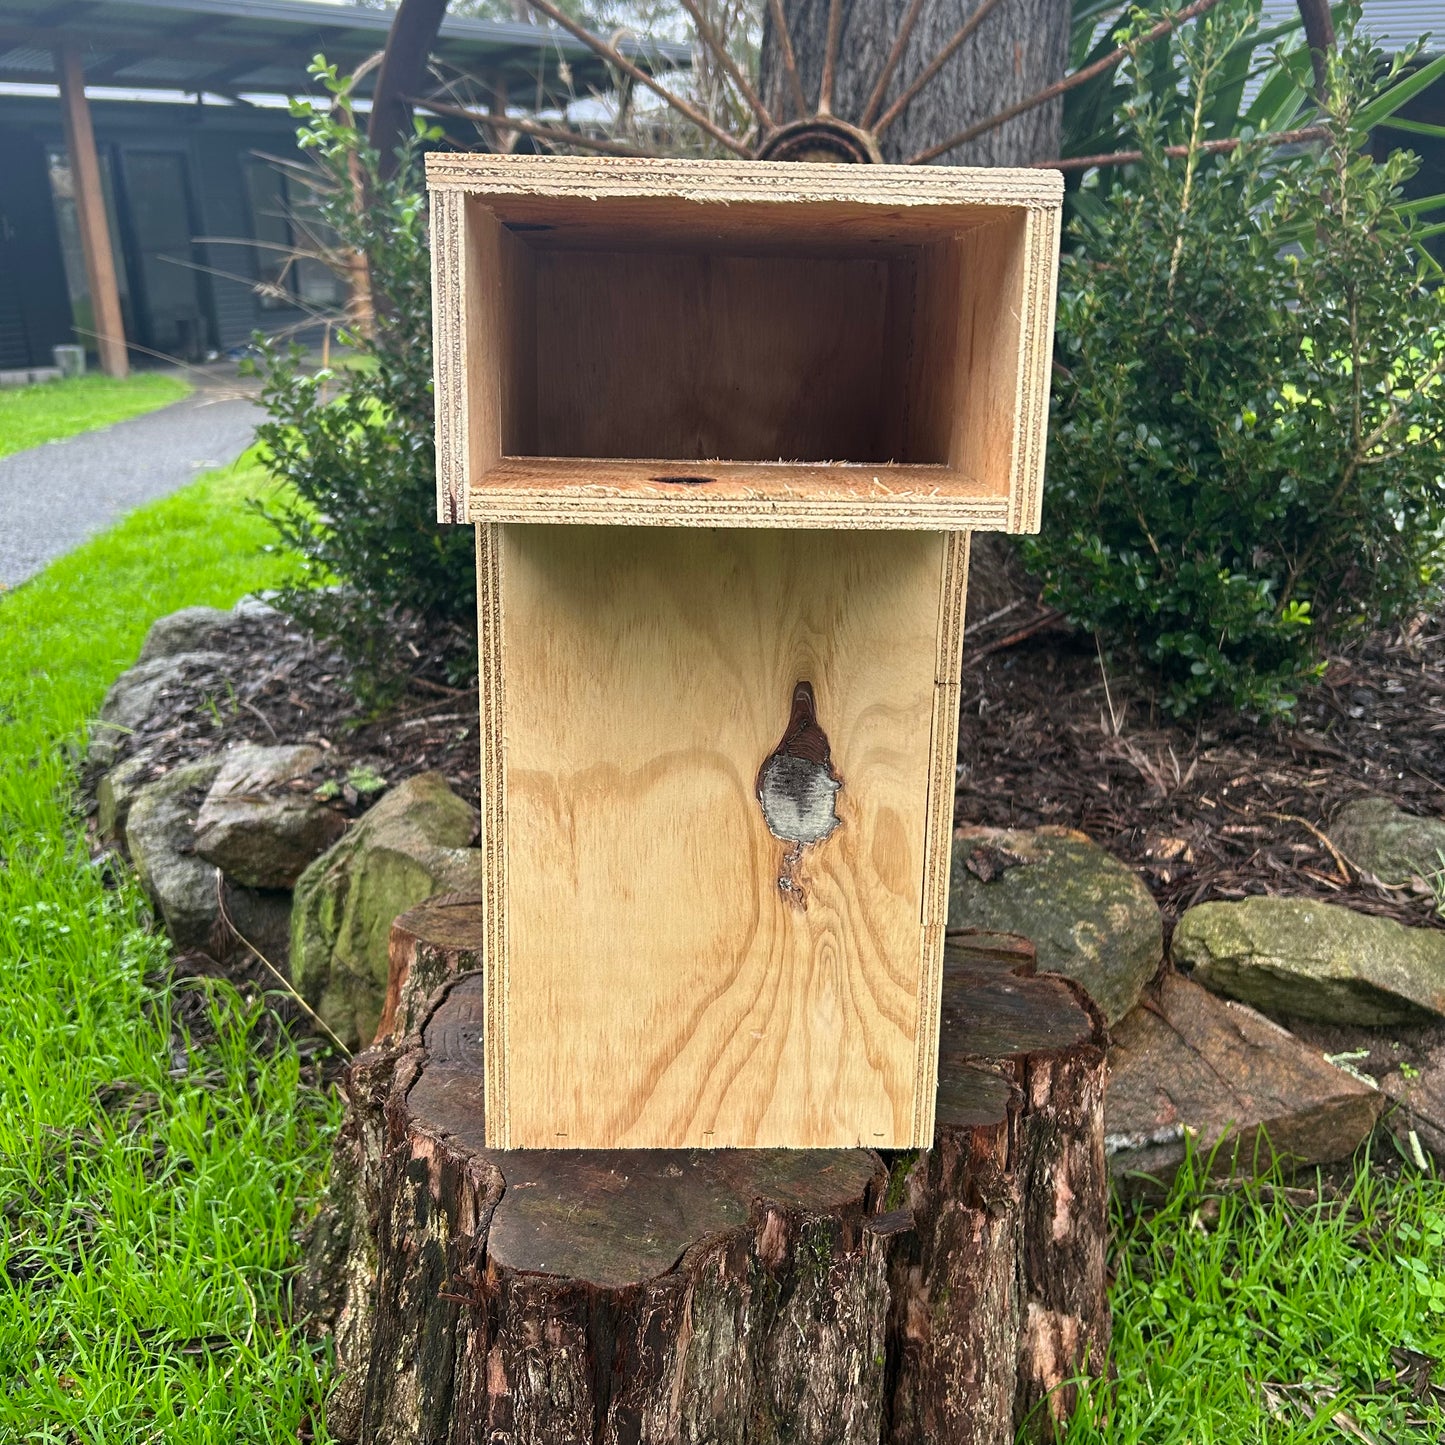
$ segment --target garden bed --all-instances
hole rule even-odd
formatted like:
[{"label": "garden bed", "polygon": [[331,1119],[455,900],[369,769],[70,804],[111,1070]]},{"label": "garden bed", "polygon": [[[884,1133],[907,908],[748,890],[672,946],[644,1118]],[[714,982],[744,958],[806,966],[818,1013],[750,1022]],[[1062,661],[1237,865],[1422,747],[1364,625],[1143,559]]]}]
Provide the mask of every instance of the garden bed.
[{"label": "garden bed", "polygon": [[[1387,889],[1363,874],[1327,839],[1334,814],[1348,800],[1369,795],[1388,796],[1409,812],[1437,812],[1445,793],[1445,631],[1427,618],[1400,634],[1375,634],[1332,659],[1322,680],[1302,693],[1295,722],[1255,722],[1229,713],[1195,724],[1159,716],[1138,683],[1105,667],[1093,643],[1038,606],[1025,601],[970,631],[965,656],[956,821],[1006,827],[1065,826],[1081,830],[1138,871],[1163,909],[1167,927],[1196,902],[1266,893],[1319,898],[1416,926],[1445,927],[1430,889]],[[151,776],[235,742],[318,744],[328,751],[325,779],[336,783],[338,805],[360,813],[368,800],[347,778],[376,775],[390,783],[434,769],[469,803],[479,802],[477,693],[445,681],[463,643],[404,628],[400,647],[414,668],[399,698],[370,712],[347,690],[345,663],[281,614],[241,620],[209,644],[232,659],[223,688],[209,675],[170,690],[152,718],[122,742],[121,758],[148,746]]]}]

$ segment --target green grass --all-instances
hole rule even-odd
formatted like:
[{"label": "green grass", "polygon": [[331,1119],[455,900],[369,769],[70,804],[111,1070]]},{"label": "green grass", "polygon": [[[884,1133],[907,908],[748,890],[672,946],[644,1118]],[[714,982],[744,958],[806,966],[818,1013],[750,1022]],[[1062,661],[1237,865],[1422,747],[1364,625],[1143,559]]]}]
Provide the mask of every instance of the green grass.
[{"label": "green grass", "polygon": [[1192,1167],[1182,1171],[1165,1206],[1154,1213],[1116,1217],[1113,1359],[1117,1385],[1096,1387],[1066,1434],[1068,1445],[1304,1445],[1319,1442],[1437,1445],[1445,1438],[1445,1389],[1417,1399],[1409,1377],[1423,1363],[1426,1384],[1445,1378],[1445,1185],[1411,1167],[1390,1179],[1363,1157],[1344,1198],[1306,1189],[1279,1190],[1277,1180],[1226,1193],[1203,1182]]},{"label": "green grass", "polygon": [[139,511],[0,600],[0,1275],[0,1442],[240,1442],[293,1440],[318,1409],[324,1361],[285,1321],[284,1294],[295,1229],[317,1187],[336,1106],[302,1084],[295,1055],[250,1048],[263,1005],[223,986],[205,986],[207,1026],[190,1040],[173,1022],[168,994],[157,983],[168,953],[133,885],[111,889],[87,853],[75,799],[72,746],[116,673],[132,660],[151,620],[186,604],[230,604],[247,591],[281,581],[286,564],[260,551],[269,531],[242,503],[265,485],[253,464],[216,474]]},{"label": "green grass", "polygon": [[0,388],[0,457],[97,428],[163,407],[188,395],[192,387],[172,374],[138,373],[122,380],[96,374],[16,388]]}]

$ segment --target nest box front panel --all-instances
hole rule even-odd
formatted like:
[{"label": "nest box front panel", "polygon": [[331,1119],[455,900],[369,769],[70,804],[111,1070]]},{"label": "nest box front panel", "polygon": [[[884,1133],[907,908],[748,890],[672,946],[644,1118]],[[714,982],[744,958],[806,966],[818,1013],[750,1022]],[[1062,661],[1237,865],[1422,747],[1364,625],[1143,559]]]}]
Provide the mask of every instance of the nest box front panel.
[{"label": "nest box front panel", "polygon": [[484,653],[501,659],[490,680],[492,763],[484,773],[490,927],[487,1120],[496,1144],[513,1147],[912,1146],[931,1139],[939,978],[951,805],[965,543],[953,535],[497,526],[482,529]]}]

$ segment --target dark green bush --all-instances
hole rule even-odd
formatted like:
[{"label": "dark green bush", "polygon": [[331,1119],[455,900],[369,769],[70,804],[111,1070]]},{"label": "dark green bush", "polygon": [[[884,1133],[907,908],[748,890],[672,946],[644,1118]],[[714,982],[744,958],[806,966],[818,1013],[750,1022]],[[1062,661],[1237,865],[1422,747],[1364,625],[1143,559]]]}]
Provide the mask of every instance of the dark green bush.
[{"label": "dark green bush", "polygon": [[1174,40],[1186,105],[1151,99],[1151,77],[1136,69],[1137,89],[1124,117],[1144,158],[1113,183],[1106,204],[1081,207],[1062,269],[1044,531],[1025,551],[1056,606],[1153,670],[1167,706],[1179,713],[1215,701],[1262,713],[1289,709],[1297,683],[1318,669],[1322,648],[1352,630],[1402,618],[1432,597],[1440,572],[1445,506],[1445,309],[1411,214],[1398,197],[1414,159],[1399,153],[1376,165],[1365,150],[1373,97],[1398,84],[1399,70],[1347,33],[1331,71],[1322,142],[1285,151],[1246,139],[1233,153],[1208,153],[1205,117],[1221,64],[1257,20],[1251,6],[1225,2]]},{"label": "dark green bush", "polygon": [[475,627],[475,579],[472,529],[435,522],[431,326],[426,194],[420,175],[421,132],[403,149],[394,176],[381,179],[375,154],[352,122],[348,82],[318,62],[314,68],[337,99],[333,113],[305,111],[299,144],[314,157],[312,234],[326,234],[333,258],[359,252],[366,258],[376,315],[375,331],[367,337],[342,325],[337,334],[341,364],[316,369],[299,347],[257,338],[263,401],[270,417],[258,430],[269,470],[292,486],[296,498],[266,511],[281,537],[303,559],[304,583],[287,591],[282,604],[321,638],[336,642],[355,666],[363,689],[395,682],[397,625],[404,621],[462,634]]}]

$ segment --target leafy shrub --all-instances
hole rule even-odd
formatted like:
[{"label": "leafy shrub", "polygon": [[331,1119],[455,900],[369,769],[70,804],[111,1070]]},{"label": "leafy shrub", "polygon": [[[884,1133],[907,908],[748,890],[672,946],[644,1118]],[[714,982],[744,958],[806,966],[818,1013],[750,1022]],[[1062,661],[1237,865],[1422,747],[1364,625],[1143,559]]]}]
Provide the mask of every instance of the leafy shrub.
[{"label": "leafy shrub", "polygon": [[1318,669],[1322,647],[1353,629],[1399,618],[1420,607],[1438,582],[1445,511],[1445,309],[1411,212],[1398,198],[1414,158],[1398,153],[1376,165],[1364,149],[1382,94],[1398,96],[1402,60],[1389,67],[1347,28],[1318,122],[1323,140],[1288,152],[1249,139],[1229,153],[1211,153],[1205,116],[1223,63],[1258,19],[1253,6],[1227,2],[1175,38],[1185,105],[1160,102],[1134,56],[1136,88],[1124,118],[1142,156],[1100,205],[1080,207],[1062,270],[1044,532],[1025,551],[1055,605],[1156,672],[1167,706],[1178,712],[1223,700],[1261,714],[1289,709],[1295,684]]},{"label": "leafy shrub", "polygon": [[263,402],[270,416],[258,430],[268,469],[293,487],[296,499],[265,510],[283,541],[303,558],[304,582],[283,595],[282,604],[320,637],[336,642],[357,668],[362,689],[384,687],[396,672],[395,643],[401,619],[463,634],[475,625],[475,574],[471,528],[438,526],[435,519],[431,326],[426,196],[419,172],[423,130],[402,149],[394,176],[381,179],[377,157],[353,122],[349,82],[318,61],[312,68],[337,100],[333,113],[301,109],[300,145],[315,159],[313,235],[335,237],[328,259],[364,255],[375,308],[375,329],[368,335],[341,325],[342,365],[312,369],[301,348],[257,338]]}]

